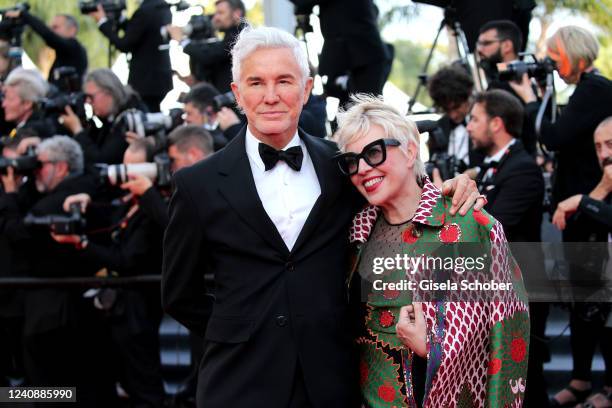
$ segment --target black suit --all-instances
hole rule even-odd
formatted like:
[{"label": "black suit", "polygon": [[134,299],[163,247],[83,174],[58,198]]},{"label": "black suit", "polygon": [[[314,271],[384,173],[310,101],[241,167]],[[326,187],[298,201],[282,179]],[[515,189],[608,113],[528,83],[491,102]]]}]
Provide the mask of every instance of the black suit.
[{"label": "black suit", "polygon": [[[299,132],[316,170],[321,192],[293,248],[289,251],[259,199],[245,148],[245,129],[222,150],[205,160],[175,174],[175,189],[170,208],[170,221],[165,235],[162,289],[162,298],[166,311],[190,329],[205,336],[204,355],[200,367],[198,407],[288,407],[298,391],[291,389],[300,384],[311,405],[317,407],[356,407],[359,396],[345,285],[347,234],[357,196],[351,185],[342,177],[331,159],[337,150],[335,144]],[[203,275],[209,272],[215,276],[215,301],[209,318],[209,306],[204,295]]]},{"label": "black suit", "polygon": [[[526,150],[521,142],[517,140],[499,162],[496,167],[496,171],[490,182],[480,185],[482,192],[486,194],[488,202],[485,209],[501,222],[509,242],[519,243],[511,249],[521,269],[528,290],[545,282],[543,274],[544,269],[543,254],[538,243],[541,239],[542,204],[544,193],[544,183],[541,170]],[[547,407],[548,399],[543,372],[543,365],[550,357],[545,335],[546,320],[548,315],[548,302],[531,302],[530,307],[530,331],[531,335],[525,407]],[[482,179],[484,168],[479,175],[478,180]]]},{"label": "black suit", "polygon": [[46,44],[56,52],[56,56],[49,72],[49,82],[57,86],[57,82],[53,76],[54,70],[59,67],[74,67],[79,77],[79,83],[81,83],[84,75],[87,70],[88,61],[87,56],[87,52],[80,42],[75,38],[65,38],[56,34],[39,19],[27,12],[23,12],[23,20],[37,33],[42,37]]},{"label": "black suit", "polygon": [[155,112],[159,111],[159,104],[166,94],[172,87],[172,73],[169,54],[169,50],[159,50],[159,46],[164,44],[160,31],[161,27],[171,23],[171,13],[167,4],[162,0],[144,0],[142,4],[135,12],[127,24],[124,37],[119,37],[111,21],[107,21],[100,25],[99,29],[118,50],[127,53],[131,53],[130,68],[128,82],[140,95],[151,111]]}]

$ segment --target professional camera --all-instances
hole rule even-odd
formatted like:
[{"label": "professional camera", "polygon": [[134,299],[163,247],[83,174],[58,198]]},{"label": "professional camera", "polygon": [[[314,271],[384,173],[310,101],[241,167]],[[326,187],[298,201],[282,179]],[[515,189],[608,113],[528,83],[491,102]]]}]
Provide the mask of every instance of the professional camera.
[{"label": "professional camera", "polygon": [[54,82],[57,87],[59,92],[68,93],[73,93],[80,92],[82,86],[80,78],[76,68],[69,66],[62,66],[54,69],[51,74],[53,78]]},{"label": "professional camera", "polygon": [[166,187],[170,185],[171,179],[171,165],[170,160],[167,154],[159,154],[154,157],[154,163],[116,164],[111,165],[105,164],[95,164],[99,171],[99,176],[103,183],[107,183],[113,186],[118,186],[128,181],[130,176],[141,175],[146,177],[155,182],[158,187]]},{"label": "professional camera", "polygon": [[161,151],[167,149],[167,133],[168,133],[183,123],[183,112],[180,108],[170,109],[168,116],[161,113],[146,113],[136,109],[128,109],[120,114],[115,123],[122,127],[121,133],[129,131],[135,133],[141,137],[149,137],[153,139],[154,151]]},{"label": "professional camera", "polygon": [[425,163],[425,170],[429,178],[433,180],[433,172],[434,168],[437,168],[443,181],[453,178],[458,174],[464,173],[463,172],[468,169],[464,162],[449,154],[444,152],[437,152],[432,154],[429,161]]},{"label": "professional camera", "polygon": [[50,228],[55,234],[62,235],[71,235],[75,234],[79,235],[83,233],[86,225],[86,221],[81,212],[80,205],[77,203],[73,203],[70,207],[69,215],[57,215],[35,216],[33,214],[29,214],[24,218],[24,222],[27,227],[36,226],[45,226]]},{"label": "professional camera", "polygon": [[[190,20],[183,28],[182,26],[183,35],[193,41],[200,41],[205,42],[212,41],[216,41],[215,30],[212,21],[212,16],[203,14],[191,16]],[[165,27],[161,27],[160,32],[162,37],[166,42],[170,39],[167,31]]]},{"label": "professional camera", "polygon": [[58,94],[51,98],[44,98],[38,101],[38,108],[43,112],[45,117],[57,115],[61,115],[65,113],[65,109],[68,105],[73,110],[78,117],[83,119],[86,117],[85,106],[85,94],[81,92],[75,92],[77,93],[65,94]]},{"label": "professional camera", "polygon": [[82,14],[88,14],[96,11],[98,6],[98,5],[102,5],[105,12],[109,18],[117,20],[121,15],[122,11],[126,9],[126,0],[79,0],[79,9]]},{"label": "professional camera", "polygon": [[34,146],[30,146],[25,154],[21,156],[14,158],[7,158],[0,155],[0,174],[6,175],[8,167],[12,167],[15,173],[20,174],[26,174],[31,173],[35,170],[40,167],[40,162],[38,161]]},{"label": "professional camera", "polygon": [[539,83],[545,83],[548,75],[553,73],[556,68],[556,63],[548,57],[538,61],[534,55],[529,54],[530,61],[521,60],[517,60],[506,63],[501,63],[497,65],[500,80],[505,81],[515,81],[520,82],[524,74],[526,74],[530,77],[535,79]]},{"label": "professional camera", "polygon": [[0,9],[0,15],[2,19],[0,22],[0,38],[8,42],[15,49],[11,51],[15,58],[20,58],[22,54],[21,46],[22,42],[22,37],[25,27],[25,22],[21,15],[17,18],[10,18],[6,17],[6,12],[13,11],[27,12],[30,8],[29,3],[19,3],[13,7],[2,9]]},{"label": "professional camera", "polygon": [[219,112],[223,107],[227,107],[231,108],[235,106],[236,102],[235,96],[231,90],[229,92],[222,94],[213,97],[213,102],[212,106],[215,112]]}]

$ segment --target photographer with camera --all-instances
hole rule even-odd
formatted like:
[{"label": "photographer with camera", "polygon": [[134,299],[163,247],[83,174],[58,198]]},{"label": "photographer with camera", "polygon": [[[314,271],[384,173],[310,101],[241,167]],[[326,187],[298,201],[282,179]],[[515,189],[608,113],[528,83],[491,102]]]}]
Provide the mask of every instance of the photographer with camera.
[{"label": "photographer with camera", "polygon": [[49,83],[56,85],[56,80],[54,74],[55,70],[59,67],[72,67],[76,70],[80,84],[87,69],[88,62],[86,50],[78,40],[77,35],[79,28],[78,22],[73,16],[66,14],[59,14],[53,17],[48,27],[39,19],[25,10],[15,10],[5,13],[8,18],[22,18],[25,24],[29,25],[36,33],[40,35],[47,45],[51,48],[55,50],[55,59],[49,72]]},{"label": "photographer with camera", "polygon": [[[132,405],[161,408],[163,404],[164,394],[161,372],[158,331],[161,318],[161,308],[159,287],[139,287],[137,288],[104,289],[105,293],[98,293],[97,307],[107,313],[107,321],[110,328],[113,348],[118,365],[119,381],[128,394]],[[80,250],[79,256],[88,262],[105,267],[109,273],[113,272],[121,276],[155,275],[161,273],[161,247],[163,230],[141,208],[138,197],[132,197],[112,218],[114,240],[108,245],[91,242],[83,235],[61,235],[53,234],[53,239],[62,244],[71,244]],[[150,147],[145,140],[135,140],[124,153],[123,164],[127,166],[147,162]],[[78,203],[85,211],[92,197],[86,193],[66,197],[63,206],[65,210]]]},{"label": "photographer with camera", "polygon": [[201,126],[210,132],[214,142],[214,149],[218,150],[226,145],[240,130],[245,125],[238,116],[230,107],[236,103],[232,93],[221,94],[218,90],[211,85],[206,83],[201,83],[193,86],[189,92],[182,100],[184,104],[185,118],[185,123],[191,125]]},{"label": "photographer with camera", "polygon": [[[319,75],[327,76],[326,93],[330,96],[339,97],[341,106],[348,102],[349,94],[360,93],[381,94],[386,80],[386,76],[390,71],[389,67],[392,62],[392,56],[380,37],[376,17],[377,12],[372,0],[335,0],[331,1],[315,0],[290,0],[296,7],[295,14],[308,16],[315,5],[319,5],[319,14],[321,30],[324,40],[319,60]],[[344,84],[337,83],[336,79],[348,75],[348,81]]]},{"label": "photographer with camera", "polygon": [[436,162],[438,158],[452,158],[456,164],[450,172],[442,172],[453,178],[456,172],[460,173],[469,168],[473,168],[481,163],[484,157],[482,152],[474,150],[466,128],[469,114],[474,83],[472,79],[462,67],[457,65],[452,65],[447,67],[443,67],[428,79],[427,88],[435,107],[444,113],[438,121],[438,129],[429,132],[428,146],[431,162]]},{"label": "photographer with camera", "polygon": [[70,107],[66,107],[66,113],[60,117],[60,121],[72,134],[80,144],[84,152],[86,164],[103,163],[113,164],[122,162],[124,153],[128,145],[126,138],[126,127],[123,121],[122,113],[129,109],[136,108],[142,108],[138,95],[133,92],[129,86],[124,86],[116,75],[110,69],[102,68],[91,71],[86,75],[83,88],[86,100],[91,104],[94,115],[102,122],[102,126],[98,128],[93,120],[89,120],[84,126],[79,118]]},{"label": "photographer with camera", "polygon": [[[114,384],[105,377],[106,371],[104,347],[99,349],[100,326],[93,309],[83,298],[81,289],[47,288],[26,290],[24,296],[24,356],[27,386],[77,386],[79,406],[90,407],[109,407],[114,393]],[[60,245],[53,241],[49,233],[49,224],[40,226],[28,221],[34,219],[43,220],[59,214],[63,214],[62,203],[67,196],[80,192],[94,193],[94,182],[83,173],[83,153],[78,143],[66,136],[54,136],[41,142],[36,149],[36,156],[39,166],[34,172],[34,179],[38,195],[28,198],[33,203],[27,210],[28,216],[24,219],[17,192],[6,194],[4,198],[14,210],[2,213],[0,223],[3,227],[2,234],[8,234],[11,239],[19,238],[19,249],[28,252],[28,276],[44,278],[93,276],[95,268],[79,256],[76,248]],[[6,190],[8,178],[2,180]],[[13,171],[9,171],[10,176],[16,177]]]},{"label": "photographer with camera", "polygon": [[[566,83],[577,85],[567,104],[554,123],[543,116],[539,139],[548,149],[556,152],[557,164],[552,194],[555,204],[578,194],[588,195],[602,178],[602,172],[592,140],[595,129],[604,119],[612,115],[612,81],[602,76],[592,65],[598,55],[599,45],[595,37],[587,30],[574,26],[560,27],[547,42],[547,54],[555,63],[560,76]],[[574,358],[574,368],[569,386],[555,395],[552,402],[555,406],[584,401],[591,391],[590,363],[582,354],[588,350],[592,341],[590,333],[598,331],[597,324],[605,309],[589,303],[577,303],[571,308],[570,317],[572,351]],[[597,246],[572,244],[565,246],[565,256],[569,266],[569,277],[572,283],[574,295],[581,296],[583,301],[588,297],[580,282],[598,280],[601,268],[599,264],[607,258],[607,252]],[[563,241],[576,243],[607,242],[607,228],[584,217],[568,220],[563,233]],[[535,123],[540,106],[527,75],[523,75],[521,83],[510,83],[526,104],[527,115],[530,121]]]},{"label": "photographer with camera", "polygon": [[100,30],[119,51],[131,54],[128,83],[140,96],[148,108],[150,112],[159,112],[161,102],[165,96],[172,88],[172,73],[168,48],[160,51],[159,47],[166,43],[160,33],[160,29],[171,22],[171,14],[169,6],[164,0],[142,0],[141,4],[129,20],[125,23],[124,36],[119,37],[118,32],[117,22],[107,16],[101,1],[98,1],[96,11],[89,13],[97,23]]},{"label": "photographer with camera", "polygon": [[3,86],[3,90],[2,107],[4,111],[5,120],[14,125],[14,129],[9,133],[9,137],[14,137],[26,129],[31,129],[35,134],[41,138],[46,138],[52,135],[55,130],[53,123],[42,115],[42,113],[37,111],[37,106],[39,101],[44,98],[48,90],[48,84],[37,71],[20,68],[15,68],[8,76]]},{"label": "photographer with camera", "polygon": [[246,14],[246,10],[242,0],[216,0],[215,5],[215,12],[212,18],[212,24],[216,30],[224,33],[223,41],[206,41],[210,39],[183,39],[183,28],[172,26],[166,27],[172,38],[183,44],[183,52],[190,56],[192,69],[192,74],[196,80],[209,82],[222,93],[231,91],[230,85],[232,81],[230,50],[238,35],[245,26],[244,19]]}]

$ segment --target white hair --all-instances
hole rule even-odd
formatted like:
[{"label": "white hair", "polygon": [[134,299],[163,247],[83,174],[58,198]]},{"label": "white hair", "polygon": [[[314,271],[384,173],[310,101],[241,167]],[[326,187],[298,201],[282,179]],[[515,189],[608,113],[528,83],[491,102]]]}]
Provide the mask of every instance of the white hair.
[{"label": "white hair", "polygon": [[17,89],[17,93],[20,99],[24,101],[30,101],[36,103],[45,96],[48,90],[48,84],[38,71],[19,67],[12,70],[4,82],[5,86],[14,87]]},{"label": "white hair", "polygon": [[387,137],[396,138],[400,143],[405,150],[410,142],[416,146],[416,157],[414,165],[414,172],[417,180],[426,175],[425,168],[420,156],[419,132],[414,122],[409,119],[393,107],[385,103],[381,97],[365,94],[356,94],[351,97],[352,104],[347,111],[342,110],[337,114],[338,128],[333,137],[343,153],[347,145],[369,133],[372,126],[380,126],[384,131]]},{"label": "white hair", "polygon": [[299,40],[287,32],[277,28],[264,26],[256,28],[248,26],[241,31],[231,51],[232,57],[232,75],[234,83],[238,83],[240,76],[242,63],[250,54],[259,49],[264,48],[288,48],[292,50],[296,61],[302,73],[302,83],[306,84],[306,81],[309,76],[309,66],[307,54]]},{"label": "white hair", "polygon": [[37,154],[46,153],[48,156],[48,160],[55,162],[67,162],[70,174],[82,174],[84,167],[84,161],[82,149],[79,143],[67,136],[57,135],[50,138],[45,139],[36,147]]}]

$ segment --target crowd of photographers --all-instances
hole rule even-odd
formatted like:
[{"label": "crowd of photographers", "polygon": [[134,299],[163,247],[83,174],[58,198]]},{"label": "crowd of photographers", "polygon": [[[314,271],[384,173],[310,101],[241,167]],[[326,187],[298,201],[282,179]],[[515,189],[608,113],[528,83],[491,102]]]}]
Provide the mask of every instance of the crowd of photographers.
[{"label": "crowd of photographers", "polygon": [[[215,16],[194,15],[186,27],[170,26],[170,6],[162,0],[144,0],[129,21],[120,21],[120,1],[81,1],[81,9],[96,21],[100,30],[118,50],[131,53],[128,86],[109,69],[87,70],[87,52],[77,40],[78,22],[70,15],[57,15],[47,27],[23,5],[4,11],[0,28],[0,78],[2,85],[0,184],[0,277],[129,277],[160,274],[162,236],[168,220],[166,212],[172,173],[206,158],[229,143],[245,124],[231,93],[231,59],[228,50],[245,24],[245,8],[240,0],[217,0]],[[542,61],[518,61],[524,34],[510,21],[491,21],[481,27],[476,49],[490,89],[476,94],[473,78],[461,65],[444,67],[428,79],[428,93],[443,117],[435,122],[419,122],[420,131],[428,131],[430,159],[426,166],[432,179],[447,179],[464,172],[472,176],[488,199],[487,210],[502,222],[510,242],[539,242],[543,212],[548,211],[568,242],[606,242],[610,236],[610,194],[612,186],[612,83],[593,68],[599,46],[591,34],[576,27],[561,28],[548,42],[549,58]],[[159,407],[164,405],[158,334],[161,312],[158,286],[88,289],[52,285],[21,290],[0,289],[0,385],[8,385],[7,378],[23,377],[26,385],[77,386],[80,406],[115,406],[118,382],[136,407]],[[590,365],[596,343],[611,345],[608,304],[591,302],[574,304],[571,311],[574,370],[571,384],[554,398],[560,404],[582,401],[591,393]],[[543,407],[549,404],[542,372],[546,354],[545,326],[549,306],[545,303],[531,303],[532,335],[526,406]],[[376,59],[346,58],[354,65],[330,68],[330,78],[350,74],[350,90],[380,90],[389,71],[382,65],[389,57],[376,33]],[[178,41],[191,60],[190,91],[180,98],[184,108],[161,114],[159,104],[172,86],[169,52],[163,46],[170,38]],[[28,25],[57,53],[47,81],[37,71],[20,68],[20,35]],[[547,83],[555,69],[566,82],[578,86],[556,122],[553,109],[548,108]],[[324,108],[312,96],[300,117],[300,126],[310,134],[326,137]],[[607,255],[589,250],[571,264],[569,277],[576,281],[599,268],[591,260],[605,263]],[[612,387],[612,356],[606,351],[606,387]],[[543,257],[530,252],[516,255],[527,263]],[[295,2],[298,7],[309,10],[316,2]],[[326,47],[341,46],[347,39],[337,44],[326,38]],[[216,31],[224,33],[223,40],[216,40]]]}]

